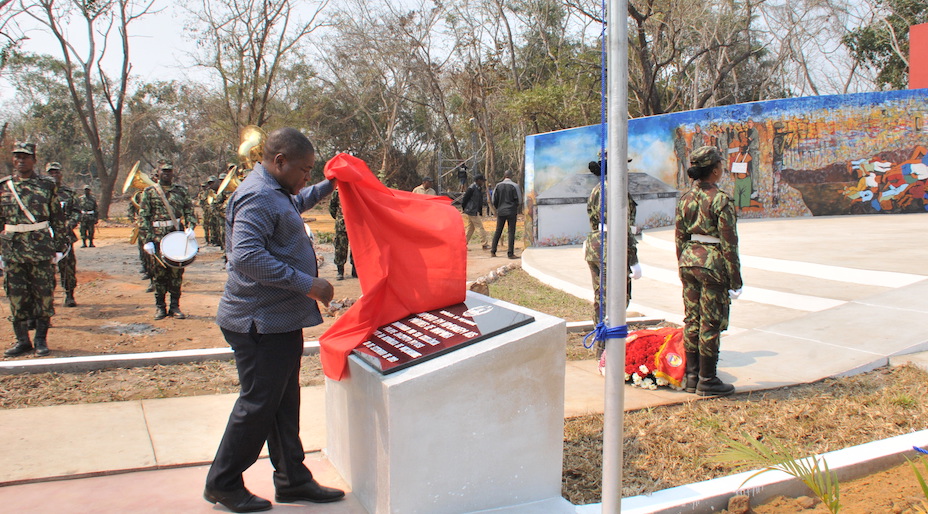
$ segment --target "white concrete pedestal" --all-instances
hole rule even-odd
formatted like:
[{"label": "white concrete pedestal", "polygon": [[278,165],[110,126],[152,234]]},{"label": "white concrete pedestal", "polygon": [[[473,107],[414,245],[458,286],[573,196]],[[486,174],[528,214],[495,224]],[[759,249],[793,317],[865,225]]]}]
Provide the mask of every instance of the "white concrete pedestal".
[{"label": "white concrete pedestal", "polygon": [[326,386],[327,451],[330,461],[351,486],[352,492],[370,513],[463,513],[497,509],[507,512],[574,512],[574,508],[561,495],[566,326],[563,320],[485,297],[491,303],[533,315],[534,322],[386,376],[382,375],[354,356],[349,359],[350,377],[339,382],[328,380]]}]

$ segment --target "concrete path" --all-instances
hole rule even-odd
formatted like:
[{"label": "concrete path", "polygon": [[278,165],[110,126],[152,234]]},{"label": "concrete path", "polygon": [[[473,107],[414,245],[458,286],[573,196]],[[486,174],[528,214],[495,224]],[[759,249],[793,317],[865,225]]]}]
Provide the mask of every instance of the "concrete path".
[{"label": "concrete path", "polygon": [[[813,381],[829,376],[854,373],[909,359],[928,366],[928,354],[915,354],[928,348],[928,326],[922,322],[928,312],[928,270],[923,235],[928,227],[928,214],[775,220],[739,223],[745,282],[745,294],[732,306],[732,329],[722,338],[721,376],[744,392]],[[235,394],[126,402],[0,410],[0,504],[9,512],[226,512],[200,499],[207,464],[213,457]],[[638,245],[645,277],[634,283],[632,310],[678,322],[682,320],[682,304],[670,229],[645,232]],[[528,249],[522,256],[524,268],[542,281],[581,297],[592,299],[588,272],[579,247]],[[302,435],[310,467],[323,483],[348,488],[320,452],[326,443],[323,387],[303,388]],[[593,361],[569,362],[567,368],[565,417],[603,411],[603,382]],[[649,391],[626,386],[625,407],[629,409],[694,400],[695,396],[664,389]],[[275,505],[275,511],[346,513],[365,512],[350,494],[346,501],[331,505]],[[263,458],[246,475],[246,483],[257,495],[273,498],[270,464]]]}]

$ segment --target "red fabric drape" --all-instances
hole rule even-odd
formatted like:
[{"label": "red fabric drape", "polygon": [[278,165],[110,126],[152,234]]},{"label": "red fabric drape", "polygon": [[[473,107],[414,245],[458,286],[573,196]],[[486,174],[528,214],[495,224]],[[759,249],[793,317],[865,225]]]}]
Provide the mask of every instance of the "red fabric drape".
[{"label": "red fabric drape", "polygon": [[341,381],[347,370],[347,355],[365,340],[378,328],[411,314],[456,304],[464,301],[466,293],[466,268],[467,252],[462,217],[447,197],[416,194],[388,188],[379,181],[361,159],[340,153],[327,163],[324,171],[327,179],[338,179],[339,196],[356,268],[359,276],[362,295],[320,338],[322,364],[326,377]]}]

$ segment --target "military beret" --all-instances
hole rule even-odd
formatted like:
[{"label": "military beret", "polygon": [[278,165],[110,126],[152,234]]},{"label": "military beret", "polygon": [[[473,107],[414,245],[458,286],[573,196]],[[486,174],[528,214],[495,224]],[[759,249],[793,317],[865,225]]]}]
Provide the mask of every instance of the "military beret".
[{"label": "military beret", "polygon": [[690,165],[698,167],[706,167],[714,165],[722,160],[721,154],[717,148],[713,146],[702,146],[693,152],[690,157]]},{"label": "military beret", "polygon": [[35,155],[36,146],[35,143],[23,141],[16,141],[13,146],[12,153],[22,153],[31,155]]},{"label": "military beret", "polygon": [[158,169],[161,170],[173,170],[173,164],[171,160],[165,159],[159,159],[157,163],[158,165]]},{"label": "military beret", "polygon": [[88,190],[92,189],[90,185],[88,184],[84,184],[82,189],[84,190]]},{"label": "military beret", "polygon": [[46,165],[46,172],[48,172],[52,170],[61,170],[62,168],[60,163],[58,162],[51,162]]}]

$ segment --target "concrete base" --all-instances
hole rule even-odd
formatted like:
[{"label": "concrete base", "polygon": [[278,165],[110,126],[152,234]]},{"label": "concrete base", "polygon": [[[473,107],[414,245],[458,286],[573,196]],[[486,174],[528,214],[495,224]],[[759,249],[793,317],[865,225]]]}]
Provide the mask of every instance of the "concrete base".
[{"label": "concrete base", "polygon": [[485,511],[520,512],[519,506],[545,505],[545,512],[573,512],[573,507],[561,497],[566,325],[563,320],[485,297],[486,302],[533,315],[535,322],[389,375],[382,375],[354,356],[349,359],[350,377],[339,382],[326,381],[327,455],[365,508],[372,513],[456,513]]}]

